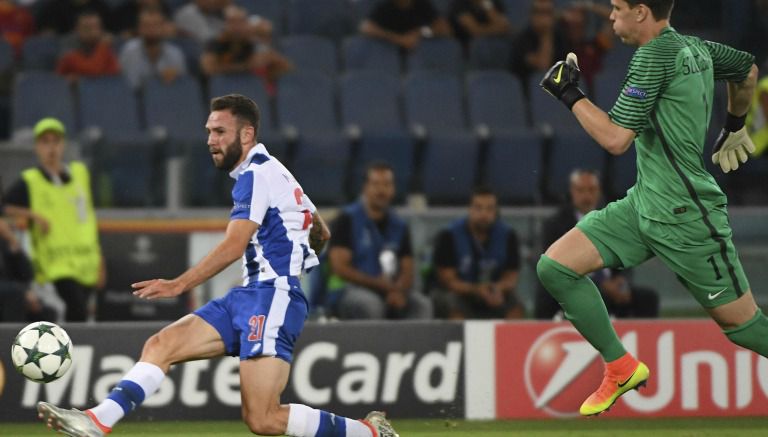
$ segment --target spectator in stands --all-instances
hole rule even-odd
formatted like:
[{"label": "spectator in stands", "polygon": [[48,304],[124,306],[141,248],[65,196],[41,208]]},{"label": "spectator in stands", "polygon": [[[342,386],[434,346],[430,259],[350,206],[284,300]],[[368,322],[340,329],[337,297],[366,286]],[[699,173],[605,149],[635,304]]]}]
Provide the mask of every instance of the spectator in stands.
[{"label": "spectator in stands", "polygon": [[76,33],[67,44],[70,48],[65,50],[63,55],[59,58],[56,68],[56,72],[74,83],[80,76],[90,77],[115,75],[120,72],[118,60],[111,43],[111,37],[105,33],[102,27],[102,20],[98,14],[91,12],[86,12],[78,17],[77,22]]},{"label": "spectator in stands", "polygon": [[524,317],[524,308],[516,294],[519,265],[519,246],[516,233],[499,218],[497,196],[489,188],[477,187],[472,194],[467,217],[456,221],[437,235],[433,255],[438,287],[432,293],[438,316],[453,319],[516,319]]},{"label": "spectator in stands", "polygon": [[139,89],[149,77],[160,77],[165,83],[170,83],[178,77],[187,73],[185,56],[181,50],[166,40],[166,30],[165,25],[167,21],[162,12],[156,9],[149,9],[142,12],[139,19],[138,37],[130,40],[125,44],[120,54],[119,62],[123,67],[123,73],[128,81],[134,88]]},{"label": "spectator in stands", "polygon": [[63,160],[65,145],[65,127],[58,119],[44,118],[34,126],[35,150],[39,162],[38,166],[24,170],[19,180],[11,186],[5,198],[4,212],[12,217],[25,220],[29,223],[32,243],[32,254],[35,270],[35,278],[38,283],[52,282],[66,306],[66,321],[86,321],[88,297],[94,288],[103,286],[105,279],[105,270],[100,248],[95,214],[92,202],[89,172],[83,163],[75,161],[66,164]]},{"label": "spectator in stands", "polygon": [[101,23],[106,27],[111,29],[109,22],[111,16],[110,9],[104,0],[52,0],[43,2],[36,18],[38,29],[42,32],[52,32],[61,35],[65,35],[70,33],[75,30],[80,16],[85,13],[96,13],[101,19]]},{"label": "spectator in stands", "polygon": [[370,37],[382,39],[403,49],[410,50],[417,46],[422,38],[436,36],[451,36],[450,25],[437,11],[429,0],[380,0],[373,8],[367,19],[363,20],[360,26],[361,33]]},{"label": "spectator in stands", "polygon": [[35,32],[34,18],[29,11],[25,8],[16,4],[13,0],[0,0],[0,33],[5,41],[13,47],[16,57],[20,57],[23,44],[26,39]]},{"label": "spectator in stands", "polygon": [[453,32],[467,49],[471,39],[479,37],[500,36],[508,36],[511,30],[510,23],[504,13],[504,7],[500,0],[454,0],[450,8],[449,17]]},{"label": "spectator in stands", "polygon": [[[613,47],[614,39],[612,24],[609,18],[611,13],[611,7],[606,5],[591,1],[581,1],[573,3],[565,9],[561,19],[562,26],[565,31],[565,52],[573,52],[577,55],[581,71],[582,83],[586,83],[589,92],[594,92],[594,81],[596,74],[600,72],[604,55]],[[601,24],[599,30],[594,36],[590,36],[588,30],[589,13],[599,19]]]},{"label": "spectator in stands", "polygon": [[343,281],[345,285],[336,304],[336,314],[339,319],[358,319],[411,318],[428,319],[432,317],[432,305],[428,298],[422,294],[413,292],[414,266],[410,235],[407,223],[390,208],[395,195],[394,171],[387,163],[374,163],[368,166],[360,200],[344,209],[333,222],[328,252],[333,282]]},{"label": "spectator in stands", "polygon": [[270,88],[279,76],[293,69],[293,63],[266,44],[256,42],[254,28],[250,25],[247,13],[244,9],[236,6],[228,6],[225,11],[226,23],[223,32],[215,39],[208,43],[201,59],[201,70],[208,76],[219,74],[240,73],[250,72],[265,78]]},{"label": "spectator in stands", "polygon": [[173,37],[176,33],[176,28],[172,21],[169,20],[171,12],[170,8],[161,0],[125,0],[116,7],[113,12],[112,19],[113,30],[116,34],[126,38],[134,37],[138,35],[139,19],[142,12],[150,10],[157,10],[165,17],[162,34],[166,37]]},{"label": "spectator in stands", "polygon": [[535,72],[542,72],[548,69],[556,59],[565,59],[565,40],[562,30],[556,26],[556,15],[555,6],[552,0],[532,0],[528,24],[515,39],[512,50],[511,59],[511,69],[514,74],[518,75],[524,86],[524,93],[528,95],[528,84],[530,75]]},{"label": "spectator in stands", "polygon": [[177,10],[174,16],[174,21],[180,34],[193,38],[201,44],[205,44],[220,35],[224,29],[224,10],[229,4],[229,0],[195,0]]},{"label": "spectator in stands", "polygon": [[57,317],[55,310],[43,304],[30,285],[34,275],[32,265],[23,250],[11,227],[7,222],[0,218],[0,322],[11,322],[38,321],[42,320],[55,321]]},{"label": "spectator in stands", "polygon": [[[659,310],[659,298],[657,293],[653,290],[631,284],[627,270],[618,270],[604,269],[595,272],[590,276],[600,291],[609,313],[616,317],[656,318]],[[593,170],[576,169],[572,172],[570,178],[570,204],[564,206],[556,214],[544,222],[543,238],[544,248],[548,247],[574,226],[584,215],[597,208],[602,196],[599,175]],[[535,317],[539,319],[551,319],[561,314],[560,304],[539,284],[536,297]]]}]

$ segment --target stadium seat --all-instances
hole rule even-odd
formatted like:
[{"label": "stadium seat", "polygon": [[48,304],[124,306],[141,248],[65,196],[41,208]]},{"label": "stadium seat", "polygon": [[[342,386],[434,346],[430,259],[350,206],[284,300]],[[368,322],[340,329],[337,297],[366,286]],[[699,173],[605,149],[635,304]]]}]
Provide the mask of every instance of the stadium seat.
[{"label": "stadium seat", "polygon": [[461,132],[466,131],[466,122],[463,107],[463,87],[458,77],[444,72],[428,71],[416,71],[409,74],[405,83],[405,105],[406,119],[412,129],[416,126],[425,128],[428,135],[441,132]]},{"label": "stadium seat", "polygon": [[78,94],[78,110],[87,154],[91,156],[94,164],[94,182],[98,187],[95,194],[99,204],[103,206],[145,206],[162,204],[164,200],[164,161],[155,140],[143,130],[139,118],[139,110],[136,96],[128,83],[120,75],[96,78],[84,78],[79,81]]},{"label": "stadium seat", "polygon": [[527,26],[529,19],[531,2],[524,2],[520,0],[503,0],[502,3],[504,7],[504,12],[510,23],[513,29],[523,30]]},{"label": "stadium seat", "polygon": [[280,42],[281,52],[289,59],[293,62],[297,69],[302,71],[311,70],[319,71],[332,76],[337,74],[338,70],[338,55],[335,46],[331,40],[319,36],[311,35],[294,35],[282,38]]},{"label": "stadium seat", "polygon": [[184,55],[187,67],[190,74],[195,75],[199,75],[201,71],[200,64],[200,59],[203,53],[203,48],[198,41],[190,37],[179,36],[169,40],[169,42],[179,48]]},{"label": "stadium seat", "polygon": [[603,68],[594,78],[594,89],[590,90],[590,96],[595,104],[603,110],[608,111],[613,107],[622,89],[627,70],[626,66],[621,66],[605,64]]},{"label": "stadium seat", "polygon": [[400,84],[399,77],[385,72],[371,70],[347,72],[340,80],[340,90],[341,116],[342,126],[346,128],[354,126],[364,133],[370,131],[403,131],[402,118],[400,114]]},{"label": "stadium seat", "polygon": [[302,139],[302,143],[293,160],[290,170],[302,186],[304,191],[316,205],[337,206],[347,201],[346,188],[346,180],[350,151],[349,143],[339,134],[326,134],[324,135],[313,135]]},{"label": "stadium seat", "polygon": [[547,195],[554,200],[564,200],[568,190],[570,173],[577,168],[596,170],[604,175],[607,153],[582,129],[570,131],[566,130],[556,131],[554,136],[551,140],[546,175],[546,185]]},{"label": "stadium seat", "polygon": [[450,37],[444,38],[431,38],[423,39],[410,53],[408,57],[408,67],[409,71],[427,70],[435,70],[442,71],[453,74],[462,74],[464,69],[462,48],[459,42],[455,39]]},{"label": "stadium seat", "polygon": [[356,31],[353,11],[346,0],[326,0],[322,1],[312,0],[293,0],[288,7],[288,34],[312,34],[330,38],[335,41],[339,41]]},{"label": "stadium seat", "polygon": [[423,162],[427,163],[422,170],[422,188],[430,204],[465,204],[469,198],[476,181],[479,148],[476,138],[468,133],[461,134],[457,133],[449,134],[441,133],[430,136],[425,152]]},{"label": "stadium seat", "polygon": [[335,114],[334,97],[334,84],[330,77],[318,72],[299,71],[280,77],[278,84],[278,92],[276,102],[279,123],[284,128],[296,128],[299,135],[309,135],[334,131],[338,131],[338,127]]},{"label": "stadium seat", "polygon": [[540,183],[542,179],[543,161],[543,139],[540,133],[533,130],[521,130],[493,136],[489,143],[482,172],[483,181],[496,193],[500,203],[529,204],[541,202]]},{"label": "stadium seat", "polygon": [[472,127],[485,126],[490,129],[491,136],[495,133],[528,128],[522,91],[519,80],[510,73],[501,70],[471,71],[467,77],[467,89],[468,111],[470,123]]},{"label": "stadium seat", "polygon": [[509,68],[511,52],[511,43],[508,38],[496,37],[476,37],[471,40],[469,46],[469,65],[471,69],[481,70],[492,69],[498,69],[505,70]]},{"label": "stadium seat", "polygon": [[25,40],[22,47],[22,65],[24,70],[41,70],[54,71],[60,50],[60,39],[54,35],[34,35]]},{"label": "stadium seat", "polygon": [[580,130],[581,127],[576,118],[562,103],[547,93],[540,87],[538,78],[530,80],[529,86],[530,106],[533,124],[537,126],[547,125],[556,131],[561,130]]},{"label": "stadium seat", "polygon": [[367,18],[378,0],[353,0],[351,1],[355,14],[356,22],[360,22]]},{"label": "stadium seat", "polygon": [[360,192],[365,176],[365,171],[368,164],[375,161],[383,161],[388,163],[393,167],[397,192],[396,197],[397,201],[402,201],[410,190],[414,169],[414,144],[412,139],[407,133],[400,131],[383,131],[379,132],[364,132],[358,147],[356,157],[352,166],[353,171],[352,190],[351,196],[356,196]]},{"label": "stadium seat", "polygon": [[395,45],[379,40],[362,36],[352,36],[347,38],[343,41],[342,58],[345,71],[370,69],[395,74],[400,74],[401,70],[401,58],[398,49]]},{"label": "stadium seat", "polygon": [[[206,120],[206,115],[203,105],[203,98],[199,82],[191,76],[183,76],[168,84],[156,78],[151,78],[144,86],[143,110],[147,121],[147,129],[158,127],[164,128],[170,140],[198,144],[201,150],[205,152],[205,148],[202,144],[204,137],[203,127]],[[173,110],[173,108],[184,108],[184,110]]]},{"label": "stadium seat", "polygon": [[14,66],[15,61],[15,57],[14,50],[4,39],[0,39],[0,72],[4,72],[8,70]]},{"label": "stadium seat", "polygon": [[71,136],[76,134],[77,129],[74,100],[69,84],[64,78],[48,71],[27,71],[17,75],[13,92],[12,113],[12,125],[14,130],[25,128],[32,128],[37,121],[46,116],[54,116],[63,122]]}]

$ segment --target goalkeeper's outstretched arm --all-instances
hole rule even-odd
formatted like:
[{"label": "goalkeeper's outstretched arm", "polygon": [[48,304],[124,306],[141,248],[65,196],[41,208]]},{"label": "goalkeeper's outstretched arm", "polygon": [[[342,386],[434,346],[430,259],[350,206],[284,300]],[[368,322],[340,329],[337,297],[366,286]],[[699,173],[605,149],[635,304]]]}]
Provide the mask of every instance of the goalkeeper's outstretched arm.
[{"label": "goalkeeper's outstretched arm", "polygon": [[755,147],[746,130],[745,121],[756,85],[758,73],[757,67],[753,64],[745,80],[738,82],[728,82],[728,111],[725,124],[712,149],[712,162],[720,166],[723,172],[727,173],[738,168],[740,163],[744,163],[749,159],[749,154],[755,152]]}]

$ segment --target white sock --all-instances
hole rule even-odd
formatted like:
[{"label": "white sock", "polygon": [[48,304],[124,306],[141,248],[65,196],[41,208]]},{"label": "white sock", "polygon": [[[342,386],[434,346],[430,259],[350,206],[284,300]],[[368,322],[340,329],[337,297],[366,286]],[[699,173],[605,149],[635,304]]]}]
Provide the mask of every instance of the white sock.
[{"label": "white sock", "polygon": [[[326,437],[317,435],[320,426],[322,411],[300,404],[290,404],[289,420],[286,431],[286,435],[292,437]],[[326,417],[333,416],[335,421],[340,419],[345,421],[346,437],[373,437],[373,434],[368,426],[359,421],[339,416],[334,416],[329,413],[325,413]]]},{"label": "white sock", "polygon": [[[146,362],[137,362],[134,366],[123,378],[115,389],[113,389],[108,398],[103,401],[98,405],[90,410],[91,412],[102,425],[109,428],[113,427],[126,413],[126,408],[134,409],[144,400],[156,392],[165,376],[165,373],[156,365]],[[136,385],[140,388],[140,399],[136,399],[126,396],[125,390],[117,389],[125,380]]]}]

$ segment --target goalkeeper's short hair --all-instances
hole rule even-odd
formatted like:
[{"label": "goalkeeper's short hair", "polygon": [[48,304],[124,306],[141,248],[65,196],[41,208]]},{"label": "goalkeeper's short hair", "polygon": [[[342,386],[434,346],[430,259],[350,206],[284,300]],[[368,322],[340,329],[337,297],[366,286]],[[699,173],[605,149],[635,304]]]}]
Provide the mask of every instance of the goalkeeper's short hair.
[{"label": "goalkeeper's short hair", "polygon": [[651,10],[654,18],[657,21],[670,18],[674,4],[674,0],[627,0],[628,5],[633,8],[639,4],[644,4]]}]

